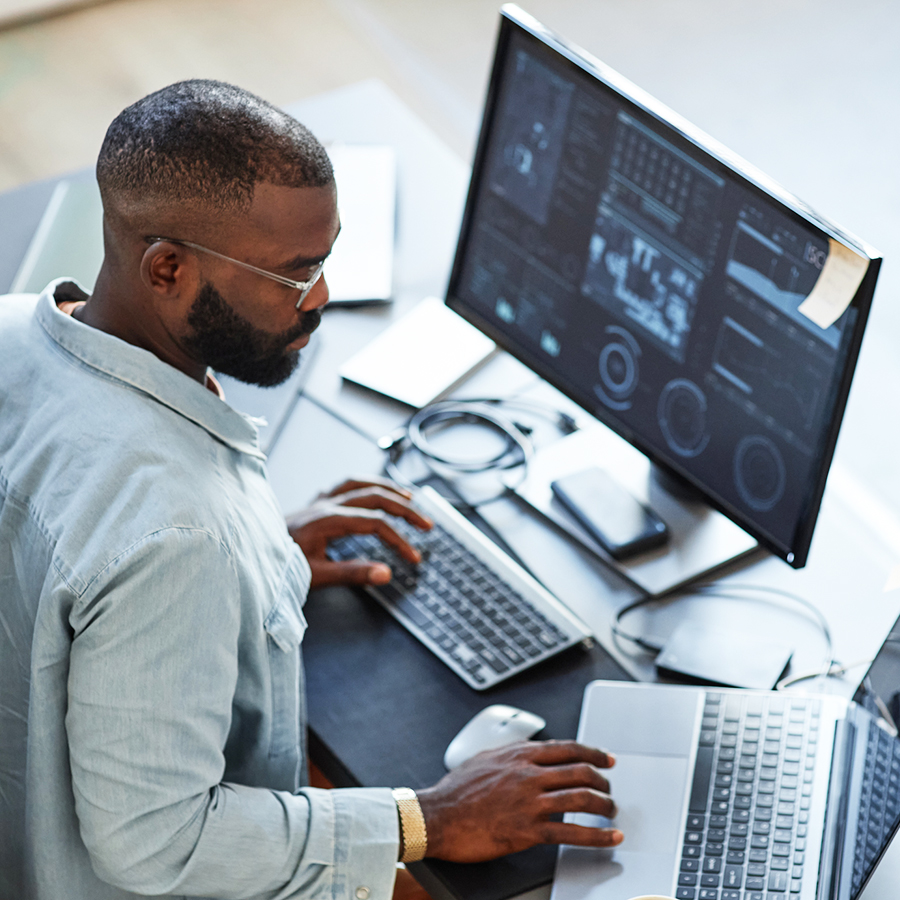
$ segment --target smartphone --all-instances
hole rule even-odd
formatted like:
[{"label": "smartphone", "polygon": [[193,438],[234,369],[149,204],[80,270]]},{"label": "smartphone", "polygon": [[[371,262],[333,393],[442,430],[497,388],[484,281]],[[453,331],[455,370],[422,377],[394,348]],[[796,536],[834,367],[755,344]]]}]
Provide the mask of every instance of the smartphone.
[{"label": "smartphone", "polygon": [[650,549],[662,546],[669,538],[668,528],[655,512],[636,498],[607,472],[599,467],[592,467],[563,477],[552,482],[551,487],[554,495],[613,559],[620,561]]}]

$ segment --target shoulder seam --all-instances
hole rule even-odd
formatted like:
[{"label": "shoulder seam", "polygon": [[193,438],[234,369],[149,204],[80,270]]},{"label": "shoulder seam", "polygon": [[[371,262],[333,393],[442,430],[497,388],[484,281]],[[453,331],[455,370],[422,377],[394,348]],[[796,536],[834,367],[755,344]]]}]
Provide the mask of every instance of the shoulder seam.
[{"label": "shoulder seam", "polygon": [[226,556],[233,565],[233,556],[230,546],[221,540],[219,536],[206,529],[190,526],[173,525],[160,528],[142,535],[105,564],[102,569],[98,570],[86,584],[82,591],[75,593],[80,600],[111,566],[134,552],[136,548],[171,532],[179,532],[209,538],[223,550]]}]

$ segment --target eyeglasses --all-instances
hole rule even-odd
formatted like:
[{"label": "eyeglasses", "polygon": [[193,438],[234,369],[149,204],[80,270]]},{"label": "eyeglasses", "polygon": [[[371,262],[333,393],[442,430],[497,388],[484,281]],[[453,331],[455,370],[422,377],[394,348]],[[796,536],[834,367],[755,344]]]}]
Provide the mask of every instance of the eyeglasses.
[{"label": "eyeglasses", "polygon": [[295,307],[299,309],[304,300],[321,276],[325,262],[324,260],[315,265],[306,281],[296,281],[254,266],[245,262],[233,258],[190,241],[157,236],[150,236],[145,239],[150,243],[165,241],[181,245],[203,252],[232,263],[301,292]]}]

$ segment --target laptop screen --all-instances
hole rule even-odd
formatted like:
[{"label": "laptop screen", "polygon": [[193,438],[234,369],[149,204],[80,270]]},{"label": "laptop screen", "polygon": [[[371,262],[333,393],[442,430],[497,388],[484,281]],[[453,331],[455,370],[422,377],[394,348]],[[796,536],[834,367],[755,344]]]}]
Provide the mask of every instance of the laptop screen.
[{"label": "laptop screen", "polygon": [[[900,722],[900,618],[897,619],[857,690],[853,699],[873,715],[886,722],[896,730]],[[875,854],[864,854],[867,864],[858,883],[863,888],[892,841],[900,824],[900,811],[893,813],[885,813],[885,818],[891,815],[892,821],[882,823],[881,833],[888,837]],[[882,782],[883,790],[896,796],[900,793],[900,772],[881,771],[878,762],[874,762],[871,773],[867,771],[864,777],[876,781],[876,790]],[[861,809],[860,816],[870,814],[868,809]],[[887,810],[893,808],[888,803]]]}]

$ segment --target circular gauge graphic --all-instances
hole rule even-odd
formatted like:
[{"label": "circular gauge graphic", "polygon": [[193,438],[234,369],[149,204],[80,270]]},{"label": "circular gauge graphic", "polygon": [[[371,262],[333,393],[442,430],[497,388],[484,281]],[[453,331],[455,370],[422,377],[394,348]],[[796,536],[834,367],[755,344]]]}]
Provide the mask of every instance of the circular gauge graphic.
[{"label": "circular gauge graphic", "polygon": [[734,475],[736,487],[741,498],[749,507],[757,511],[766,511],[772,509],[783,496],[786,484],[786,469],[781,453],[773,441],[762,435],[745,436],[738,444],[734,458]]},{"label": "circular gauge graphic", "polygon": [[660,394],[657,412],[659,425],[667,444],[677,454],[685,458],[697,457],[706,447],[709,440],[709,434],[706,427],[707,402],[704,393],[694,382],[681,378],[670,381]]},{"label": "circular gauge graphic", "polygon": [[618,326],[607,326],[605,332],[609,339],[600,350],[598,362],[600,383],[595,385],[595,393],[608,406],[617,410],[624,410],[630,408],[631,404],[630,398],[638,384],[640,348],[637,342],[629,332]]},{"label": "circular gauge graphic", "polygon": [[571,253],[563,254],[561,266],[563,275],[571,281],[578,281],[583,273],[584,265],[582,260],[578,255]]}]

